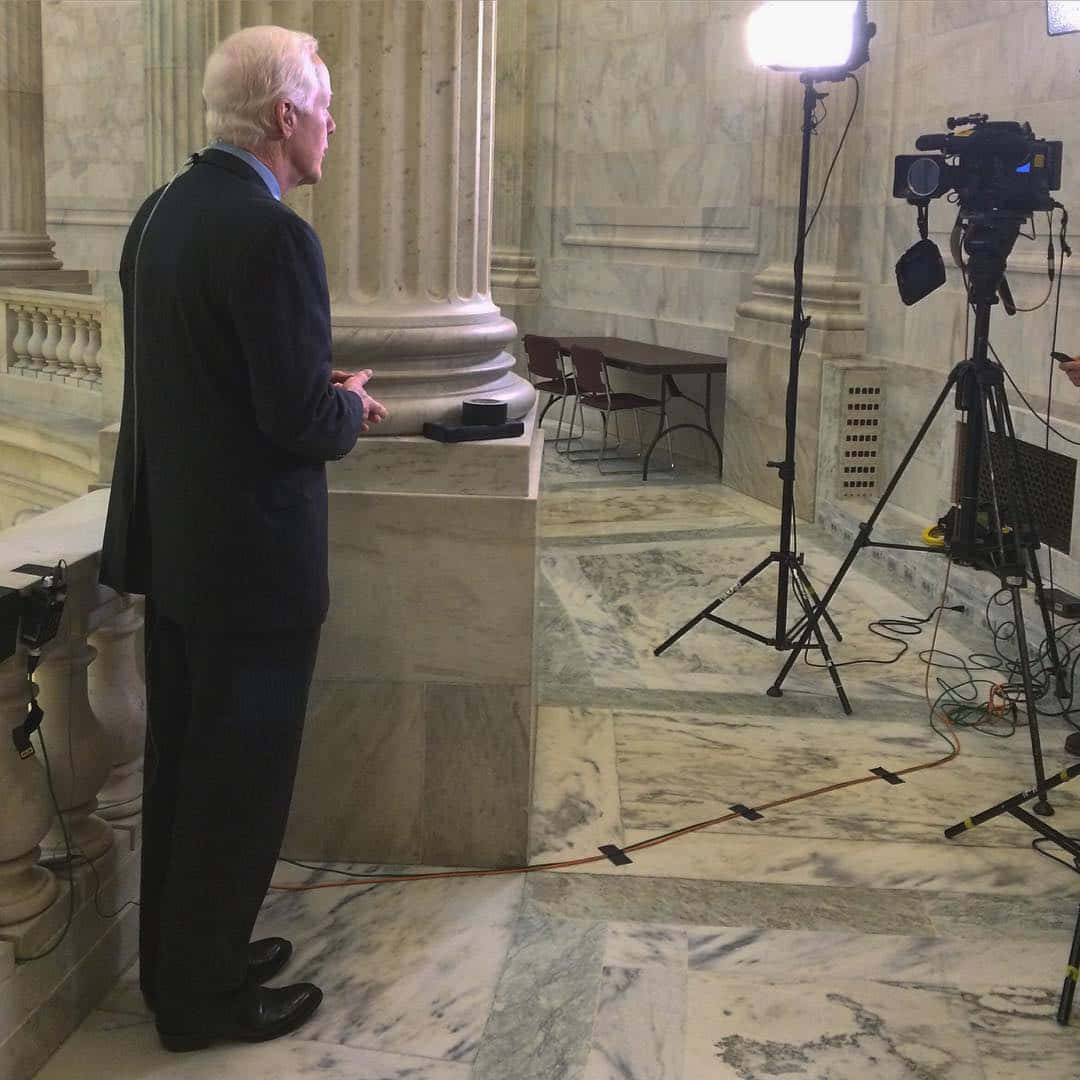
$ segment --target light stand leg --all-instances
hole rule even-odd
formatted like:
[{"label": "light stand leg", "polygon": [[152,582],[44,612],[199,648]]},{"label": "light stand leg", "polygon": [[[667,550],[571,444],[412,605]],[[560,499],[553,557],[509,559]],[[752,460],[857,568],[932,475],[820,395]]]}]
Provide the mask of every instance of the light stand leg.
[{"label": "light stand leg", "polygon": [[1038,725],[1038,721],[1024,621],[1019,585],[1014,581],[1006,585],[1011,595],[1018,650],[1032,750],[1037,789],[1040,795],[1034,806],[1035,812],[1043,816],[1051,816],[1054,812],[1048,800],[1046,792],[1046,780]]},{"label": "light stand leg", "polygon": [[[800,637],[811,612],[820,604],[820,599],[801,561],[796,560],[793,567],[793,573],[802,586],[809,598],[810,604],[804,606],[804,617],[791,627],[787,637],[792,641]],[[822,610],[821,617],[826,623],[837,642],[841,642],[843,638],[828,612]]]},{"label": "light stand leg", "polygon": [[[946,838],[953,838],[1004,813],[1010,814],[1036,832],[1052,841],[1080,863],[1080,843],[1030,814],[1023,807],[1024,803],[1037,796],[1045,797],[1046,790],[1068,782],[1080,774],[1080,763],[1065,768],[1036,790],[1025,790],[986,809],[973,814],[958,823],[948,827],[944,831]],[[1066,977],[1057,1014],[1058,1024],[1068,1024],[1077,981],[1080,977],[1080,911],[1078,911]]]},{"label": "light stand leg", "polygon": [[1070,1018],[1077,982],[1080,978],[1080,908],[1078,908],[1077,918],[1074,930],[1074,934],[1057,1016],[1057,1022],[1062,1025],[1068,1024]]},{"label": "light stand leg", "polygon": [[769,464],[778,468],[782,484],[781,512],[775,640],[778,648],[786,646],[787,612],[794,506],[795,459],[799,370],[802,347],[809,320],[803,316],[802,304],[811,143],[813,128],[813,113],[821,96],[814,88],[812,77],[804,74],[801,78],[804,85],[803,117],[796,249],[793,268],[793,307],[790,335],[789,367],[785,411],[785,453],[783,461]]},{"label": "light stand leg", "polygon": [[870,535],[875,524],[922,442],[941,408],[956,384],[966,364],[962,362],[953,368],[939,394],[866,522],[861,525],[857,536],[840,567],[821,600],[808,616],[806,627],[799,642],[789,654],[772,685],[767,692],[769,696],[778,697],[782,695],[782,685],[802,650],[810,640],[812,633],[818,622],[826,613],[828,606],[860,551],[870,544]]}]

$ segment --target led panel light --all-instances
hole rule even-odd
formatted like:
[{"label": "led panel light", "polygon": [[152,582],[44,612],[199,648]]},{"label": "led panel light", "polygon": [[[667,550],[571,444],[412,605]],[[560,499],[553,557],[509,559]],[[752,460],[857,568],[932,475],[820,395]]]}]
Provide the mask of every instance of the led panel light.
[{"label": "led panel light", "polygon": [[856,50],[858,0],[771,0],[754,11],[748,20],[747,39],[750,56],[755,63],[779,69],[796,70],[837,69],[847,67]]},{"label": "led panel light", "polygon": [[1080,31],[1080,0],[1047,0],[1047,29],[1050,36],[1071,33]]}]

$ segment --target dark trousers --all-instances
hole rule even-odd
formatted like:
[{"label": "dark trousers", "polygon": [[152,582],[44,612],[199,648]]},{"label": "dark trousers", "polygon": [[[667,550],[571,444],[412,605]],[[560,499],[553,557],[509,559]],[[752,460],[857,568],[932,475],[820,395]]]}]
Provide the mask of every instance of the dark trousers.
[{"label": "dark trousers", "polygon": [[148,598],[146,626],[147,731],[144,782],[140,933],[141,987],[161,1012],[182,1012],[188,1002],[238,989],[245,983],[248,943],[278,856],[288,814],[320,627],[285,634],[206,633],[184,627],[155,612]]}]

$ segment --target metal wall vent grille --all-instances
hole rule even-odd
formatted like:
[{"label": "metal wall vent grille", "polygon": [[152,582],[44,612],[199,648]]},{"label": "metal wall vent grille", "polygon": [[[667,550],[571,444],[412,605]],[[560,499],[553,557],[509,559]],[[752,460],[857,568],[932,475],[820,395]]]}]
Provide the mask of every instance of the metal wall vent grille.
[{"label": "metal wall vent grille", "polygon": [[883,412],[882,371],[849,370],[845,374],[843,390],[840,457],[839,494],[845,497],[874,497],[877,493],[881,423]]}]

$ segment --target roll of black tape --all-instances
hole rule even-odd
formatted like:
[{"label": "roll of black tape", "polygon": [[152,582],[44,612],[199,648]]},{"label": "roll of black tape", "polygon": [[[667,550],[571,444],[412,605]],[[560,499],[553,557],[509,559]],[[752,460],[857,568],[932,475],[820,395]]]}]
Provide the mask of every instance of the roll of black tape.
[{"label": "roll of black tape", "polygon": [[506,402],[490,398],[478,398],[463,401],[462,410],[462,423],[467,426],[480,425],[496,425],[505,423],[507,419],[508,407]]}]

